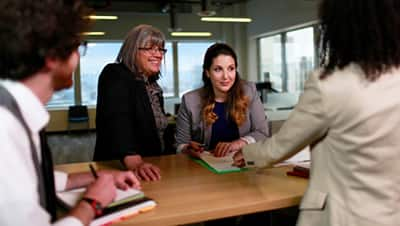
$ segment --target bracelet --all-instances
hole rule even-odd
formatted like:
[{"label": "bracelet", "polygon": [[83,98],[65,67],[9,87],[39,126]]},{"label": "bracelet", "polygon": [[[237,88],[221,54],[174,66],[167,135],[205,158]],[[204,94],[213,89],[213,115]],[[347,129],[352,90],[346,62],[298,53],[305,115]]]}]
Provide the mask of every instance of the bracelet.
[{"label": "bracelet", "polygon": [[94,212],[96,217],[99,216],[101,216],[103,212],[103,207],[102,207],[100,202],[94,199],[89,198],[85,197],[83,197],[82,200],[83,201],[87,202],[92,208]]}]

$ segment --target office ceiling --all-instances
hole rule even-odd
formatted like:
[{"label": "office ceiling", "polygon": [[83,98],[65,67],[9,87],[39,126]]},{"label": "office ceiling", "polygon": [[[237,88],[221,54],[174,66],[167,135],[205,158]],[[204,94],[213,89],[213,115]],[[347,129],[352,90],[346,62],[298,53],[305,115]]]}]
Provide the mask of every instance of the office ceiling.
[{"label": "office ceiling", "polygon": [[213,11],[217,12],[228,6],[240,3],[247,2],[250,0],[84,0],[88,5],[98,11],[109,12],[122,12],[145,13],[169,13],[172,6],[175,13],[196,13],[205,6],[207,10]]}]

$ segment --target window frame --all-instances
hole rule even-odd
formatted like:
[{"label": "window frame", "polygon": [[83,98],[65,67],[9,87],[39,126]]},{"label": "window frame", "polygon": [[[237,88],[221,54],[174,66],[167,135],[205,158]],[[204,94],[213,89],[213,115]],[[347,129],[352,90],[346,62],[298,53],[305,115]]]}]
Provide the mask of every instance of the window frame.
[{"label": "window frame", "polygon": [[[179,81],[180,76],[179,75],[179,60],[178,43],[213,43],[218,42],[221,40],[209,39],[203,39],[183,40],[174,39],[170,40],[166,40],[166,43],[171,43],[172,52],[173,80],[173,90],[174,96],[163,97],[166,99],[171,99],[171,100],[180,98],[179,91],[180,86]],[[81,80],[82,76],[81,71],[81,60],[79,60],[78,64],[75,71],[74,70],[73,76],[74,82],[72,88],[73,88],[74,96],[72,105],[79,105],[83,103]],[[123,43],[123,40],[107,40],[87,39],[88,45],[91,43]],[[67,110],[70,104],[66,105],[46,105],[46,108],[50,110]],[[96,104],[91,104],[87,106],[90,108],[96,108]],[[202,64],[202,60],[198,63]]]},{"label": "window frame", "polygon": [[319,51],[319,46],[316,41],[319,40],[319,34],[318,30],[319,22],[312,22],[279,30],[271,32],[261,35],[257,37],[257,81],[264,81],[262,70],[261,53],[262,55],[261,48],[261,39],[270,37],[280,35],[281,45],[282,51],[281,49],[282,72],[282,93],[287,92],[287,85],[286,85],[288,77],[288,66],[286,54],[287,54],[286,41],[287,37],[287,33],[304,29],[309,28],[313,28],[314,56],[314,69],[319,65],[319,59],[318,55]]},{"label": "window frame", "polygon": [[[174,75],[176,75],[176,81],[175,81],[177,85],[175,87],[175,96],[173,97],[168,97],[171,98],[180,98],[181,96],[179,92],[180,92],[180,88],[179,79],[180,78],[179,73],[179,58],[178,43],[205,43],[205,42],[213,44],[214,43],[221,42],[218,40],[212,40],[208,39],[206,40],[177,40],[173,41],[175,44],[175,46],[172,46],[175,48],[174,51],[176,54],[176,58],[174,58],[174,70],[177,69],[174,72]],[[203,57],[200,62],[200,65],[202,65],[204,56]]]}]

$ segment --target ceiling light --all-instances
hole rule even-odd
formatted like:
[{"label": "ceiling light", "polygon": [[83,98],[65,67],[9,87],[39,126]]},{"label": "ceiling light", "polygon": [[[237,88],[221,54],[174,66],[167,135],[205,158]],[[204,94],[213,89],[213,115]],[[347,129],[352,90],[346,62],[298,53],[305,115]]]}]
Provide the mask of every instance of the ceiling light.
[{"label": "ceiling light", "polygon": [[118,16],[108,16],[94,15],[90,15],[85,18],[88,18],[92,20],[117,20],[118,18]]},{"label": "ceiling light", "polygon": [[239,17],[203,17],[202,16],[201,21],[212,22],[246,22],[248,23],[252,21],[252,19],[251,18]]},{"label": "ceiling light", "polygon": [[171,32],[170,35],[172,36],[189,37],[207,37],[212,36],[212,33],[210,32]]},{"label": "ceiling light", "polygon": [[105,35],[105,32],[83,32],[82,35],[91,36],[100,36]]}]

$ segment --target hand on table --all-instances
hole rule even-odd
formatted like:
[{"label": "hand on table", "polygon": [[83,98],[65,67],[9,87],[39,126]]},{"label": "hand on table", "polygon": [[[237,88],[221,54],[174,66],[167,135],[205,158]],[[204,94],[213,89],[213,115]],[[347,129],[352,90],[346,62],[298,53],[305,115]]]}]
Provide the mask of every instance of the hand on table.
[{"label": "hand on table", "polygon": [[142,180],[147,181],[156,181],[161,179],[161,170],[156,166],[150,163],[143,162],[143,163],[139,165],[135,171],[136,175],[140,177]]},{"label": "hand on table", "polygon": [[130,156],[126,156],[123,160],[125,165],[128,169],[133,171],[137,177],[145,181],[156,181],[161,179],[161,170],[156,166],[150,163],[148,163],[144,162],[140,155],[128,155]]},{"label": "hand on table", "polygon": [[205,150],[204,145],[203,145],[199,143],[194,141],[190,141],[188,145],[183,149],[183,153],[185,153],[191,156],[196,158],[200,158],[200,154]]},{"label": "hand on table", "polygon": [[244,157],[242,151],[243,150],[240,150],[236,152],[233,157],[233,165],[239,167],[243,167],[245,166],[245,162]]},{"label": "hand on table", "polygon": [[230,142],[219,142],[216,146],[214,150],[214,156],[219,157],[223,157],[230,154],[230,153],[239,151],[240,150],[247,144],[246,142],[240,139]]},{"label": "hand on table", "polygon": [[131,171],[108,170],[107,170],[104,170],[100,172],[100,174],[105,173],[111,174],[113,176],[114,182],[117,188],[124,190],[128,189],[129,188],[141,189],[141,185],[139,180],[137,176]]}]

